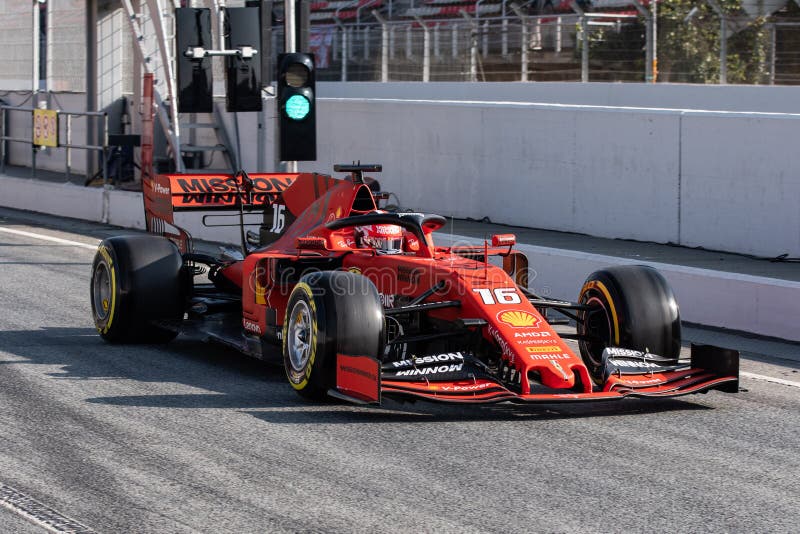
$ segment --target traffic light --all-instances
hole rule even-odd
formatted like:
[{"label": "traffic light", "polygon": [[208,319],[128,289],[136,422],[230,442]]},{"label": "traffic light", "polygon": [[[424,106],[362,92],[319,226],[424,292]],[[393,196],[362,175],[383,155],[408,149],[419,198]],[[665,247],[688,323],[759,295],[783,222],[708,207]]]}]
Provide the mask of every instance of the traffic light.
[{"label": "traffic light", "polygon": [[279,54],[278,61],[278,94],[280,142],[280,161],[311,161],[316,160],[315,84],[314,54],[302,53]]},{"label": "traffic light", "polygon": [[[257,54],[262,54],[268,51],[259,50],[255,56],[242,54],[226,57],[226,77],[227,81],[226,102],[226,109],[230,112],[262,111],[261,88],[261,58]],[[259,7],[241,7],[239,8],[227,8],[225,12],[226,29],[225,46],[228,50],[235,49],[244,50],[261,48],[261,35],[260,12]]]},{"label": "traffic light", "polygon": [[186,56],[185,51],[190,48],[201,47],[205,49],[212,49],[210,8],[178,8],[175,13],[176,27],[177,74],[179,91],[178,100],[178,112],[183,113],[210,113],[212,109],[212,72],[211,57],[207,56],[196,58]]}]

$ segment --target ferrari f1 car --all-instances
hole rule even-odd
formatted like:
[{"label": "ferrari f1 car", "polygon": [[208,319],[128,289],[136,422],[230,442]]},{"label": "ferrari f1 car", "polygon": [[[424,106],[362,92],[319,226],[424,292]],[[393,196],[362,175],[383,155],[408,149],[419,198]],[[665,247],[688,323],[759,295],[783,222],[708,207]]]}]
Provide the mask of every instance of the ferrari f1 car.
[{"label": "ferrari f1 car", "polygon": [[[513,234],[495,235],[481,246],[435,246],[433,233],[446,223],[440,215],[388,212],[378,208],[383,194],[374,191],[364,173],[381,171],[380,165],[336,165],[334,171],[350,174],[339,180],[323,174],[160,174],[143,180],[148,235],[112,237],[101,242],[92,267],[91,300],[95,324],[102,338],[114,343],[168,342],[181,331],[198,334],[263,359],[282,358],[289,384],[303,396],[313,398],[331,396],[359,403],[380,403],[382,397],[463,403],[588,401],[641,397],[670,397],[716,389],[731,393],[738,391],[739,353],[710,346],[692,346],[690,359],[678,359],[681,345],[679,308],[668,284],[656,270],[645,266],[616,266],[590,274],[574,303],[543,298],[527,289],[528,258],[516,250]],[[189,234],[175,225],[174,212],[233,210],[240,230],[242,251],[214,256],[195,252]],[[551,314],[558,313],[576,322],[576,333],[556,333]],[[245,220],[256,216],[259,230],[246,230]],[[566,339],[577,340],[579,351],[572,351]],[[208,224],[220,215],[206,214],[202,220]]]}]

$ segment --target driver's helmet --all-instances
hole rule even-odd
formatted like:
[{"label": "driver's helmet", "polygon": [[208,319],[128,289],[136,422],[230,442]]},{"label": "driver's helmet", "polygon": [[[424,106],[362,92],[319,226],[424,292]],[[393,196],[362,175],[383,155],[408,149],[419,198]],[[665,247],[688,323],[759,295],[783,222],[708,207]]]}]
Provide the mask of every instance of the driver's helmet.
[{"label": "driver's helmet", "polygon": [[356,242],[356,246],[360,248],[370,248],[375,250],[380,254],[400,254],[403,250],[403,231],[400,226],[389,224],[374,224],[376,225],[361,226],[355,227],[354,231]]}]

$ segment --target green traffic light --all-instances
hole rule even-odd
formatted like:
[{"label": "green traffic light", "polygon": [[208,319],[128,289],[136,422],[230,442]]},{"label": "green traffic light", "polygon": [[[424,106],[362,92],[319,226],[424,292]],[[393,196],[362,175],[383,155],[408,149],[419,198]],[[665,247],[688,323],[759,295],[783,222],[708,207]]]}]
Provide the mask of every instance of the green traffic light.
[{"label": "green traffic light", "polygon": [[288,117],[293,120],[302,120],[310,113],[310,103],[304,96],[296,94],[288,98],[285,104],[285,112]]}]

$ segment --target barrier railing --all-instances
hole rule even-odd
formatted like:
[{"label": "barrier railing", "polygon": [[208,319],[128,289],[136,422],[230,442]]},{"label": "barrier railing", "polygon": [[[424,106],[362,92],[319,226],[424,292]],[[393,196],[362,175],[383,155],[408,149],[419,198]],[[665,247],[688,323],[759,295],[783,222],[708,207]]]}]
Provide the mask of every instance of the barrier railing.
[{"label": "barrier railing", "polygon": [[[104,184],[108,184],[108,116],[106,112],[80,112],[60,110],[45,110],[41,108],[0,105],[0,172],[4,173],[9,153],[7,143],[13,142],[31,145],[32,149],[31,161],[32,177],[36,178],[37,170],[36,160],[38,151],[44,148],[65,149],[65,167],[66,179],[70,182],[72,171],[72,149],[78,149],[101,152],[102,156],[101,172]],[[97,145],[73,143],[72,139],[73,129],[72,121],[73,117],[86,117],[87,122],[93,120],[99,122],[100,128],[93,128],[99,132],[101,144]],[[33,127],[30,138],[14,137],[9,130],[9,112],[29,113]],[[45,125],[46,121],[39,122],[39,113],[44,112],[55,113],[55,131],[42,131],[52,127]],[[91,179],[91,165],[87,165],[86,179]],[[64,136],[62,136],[61,117],[65,118],[63,128]]]}]

